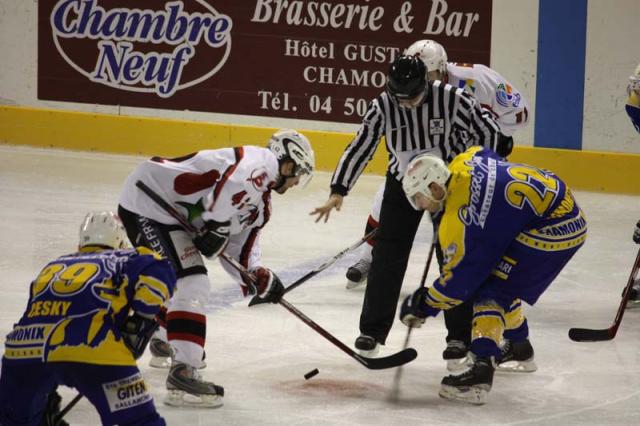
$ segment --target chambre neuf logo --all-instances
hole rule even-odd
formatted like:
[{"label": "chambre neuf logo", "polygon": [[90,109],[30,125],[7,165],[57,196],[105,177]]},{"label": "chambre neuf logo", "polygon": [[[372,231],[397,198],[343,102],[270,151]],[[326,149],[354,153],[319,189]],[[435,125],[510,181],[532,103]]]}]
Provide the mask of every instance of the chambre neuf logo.
[{"label": "chambre neuf logo", "polygon": [[[231,52],[231,40],[232,18],[217,11],[205,0],[123,2],[111,0],[58,0],[54,6],[50,16],[53,39],[58,52],[68,64],[91,81],[122,90],[145,93],[154,93],[161,98],[169,98],[178,91],[195,85],[209,78],[221,69]],[[135,3],[138,8],[124,7]]]}]

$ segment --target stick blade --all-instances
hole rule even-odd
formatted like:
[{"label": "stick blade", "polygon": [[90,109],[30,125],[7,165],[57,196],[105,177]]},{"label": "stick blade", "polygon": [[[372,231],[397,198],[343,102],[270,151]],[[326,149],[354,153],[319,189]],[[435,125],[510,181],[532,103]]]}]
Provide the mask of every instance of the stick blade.
[{"label": "stick blade", "polygon": [[267,303],[270,303],[265,300],[260,298],[257,296],[253,296],[248,305],[250,307],[256,305]]},{"label": "stick blade", "polygon": [[355,358],[362,364],[369,369],[374,370],[379,370],[392,368],[401,366],[414,360],[417,356],[417,351],[412,348],[408,348],[386,357],[374,358],[370,358],[355,354]]},{"label": "stick blade", "polygon": [[571,328],[568,334],[570,339],[577,342],[586,342],[605,341],[613,339],[614,335],[610,329],[595,329],[575,328]]}]

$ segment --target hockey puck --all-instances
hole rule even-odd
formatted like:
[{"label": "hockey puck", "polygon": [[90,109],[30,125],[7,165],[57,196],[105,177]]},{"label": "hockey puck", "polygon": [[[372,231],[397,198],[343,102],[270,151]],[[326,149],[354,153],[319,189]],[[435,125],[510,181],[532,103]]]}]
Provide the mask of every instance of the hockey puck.
[{"label": "hockey puck", "polygon": [[313,377],[319,373],[319,371],[316,367],[316,369],[310,371],[304,375],[305,380],[308,380]]}]

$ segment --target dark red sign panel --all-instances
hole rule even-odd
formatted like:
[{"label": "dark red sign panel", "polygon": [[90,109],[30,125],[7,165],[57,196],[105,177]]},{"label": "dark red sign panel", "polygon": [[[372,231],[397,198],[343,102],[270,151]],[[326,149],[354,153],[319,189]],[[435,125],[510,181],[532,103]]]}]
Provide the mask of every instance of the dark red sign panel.
[{"label": "dark red sign panel", "polygon": [[39,0],[38,68],[38,99],[50,100],[318,120],[340,122],[359,122],[369,100],[383,90],[389,63],[410,44],[419,39],[432,39],[444,45],[451,61],[489,64],[490,52],[492,0],[419,0],[409,1],[373,0],[173,0]]}]

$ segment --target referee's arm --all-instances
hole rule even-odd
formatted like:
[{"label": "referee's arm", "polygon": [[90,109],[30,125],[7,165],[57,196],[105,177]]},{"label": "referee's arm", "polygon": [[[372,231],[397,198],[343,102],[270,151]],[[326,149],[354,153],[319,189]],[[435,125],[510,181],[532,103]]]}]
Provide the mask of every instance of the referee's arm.
[{"label": "referee's arm", "polygon": [[499,138],[500,133],[499,126],[493,118],[490,112],[482,109],[479,103],[473,97],[459,89],[457,93],[459,96],[458,108],[455,114],[454,121],[454,125],[468,132],[471,137],[471,145],[480,145],[491,149],[495,151]]},{"label": "referee's arm", "polygon": [[370,103],[361,125],[355,137],[346,148],[340,159],[332,177],[331,184],[331,193],[346,196],[353,186],[374,154],[385,128],[384,114],[381,109],[379,101],[380,98],[376,98]]}]

